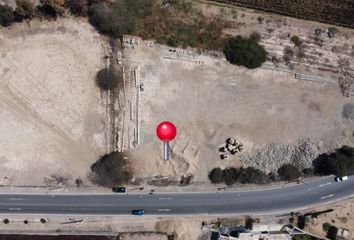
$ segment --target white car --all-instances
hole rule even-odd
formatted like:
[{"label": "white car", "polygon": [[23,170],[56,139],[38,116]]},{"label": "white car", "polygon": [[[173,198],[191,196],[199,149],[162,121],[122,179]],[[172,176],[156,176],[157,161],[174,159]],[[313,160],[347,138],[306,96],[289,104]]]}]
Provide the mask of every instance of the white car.
[{"label": "white car", "polygon": [[336,178],[335,176],[335,181],[338,182],[340,182],[348,180],[348,176],[341,176],[343,177],[338,176]]}]

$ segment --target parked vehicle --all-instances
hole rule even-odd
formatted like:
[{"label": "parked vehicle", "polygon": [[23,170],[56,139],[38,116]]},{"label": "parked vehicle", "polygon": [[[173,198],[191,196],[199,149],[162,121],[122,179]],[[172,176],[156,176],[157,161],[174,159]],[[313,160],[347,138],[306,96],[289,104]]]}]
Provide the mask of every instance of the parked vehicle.
[{"label": "parked vehicle", "polygon": [[335,181],[338,182],[342,182],[348,180],[348,176],[337,176],[336,178],[335,176]]},{"label": "parked vehicle", "polygon": [[125,193],[126,192],[126,188],[124,187],[113,187],[112,190],[112,192],[119,193]]},{"label": "parked vehicle", "polygon": [[229,155],[227,154],[220,154],[220,158],[221,160],[228,159],[229,159]]},{"label": "parked vehicle", "polygon": [[220,147],[219,149],[219,153],[220,152],[224,153],[228,151],[229,150],[225,147]]},{"label": "parked vehicle", "polygon": [[134,209],[136,210],[132,210],[132,215],[136,215],[140,216],[144,215],[144,210],[142,209]]}]

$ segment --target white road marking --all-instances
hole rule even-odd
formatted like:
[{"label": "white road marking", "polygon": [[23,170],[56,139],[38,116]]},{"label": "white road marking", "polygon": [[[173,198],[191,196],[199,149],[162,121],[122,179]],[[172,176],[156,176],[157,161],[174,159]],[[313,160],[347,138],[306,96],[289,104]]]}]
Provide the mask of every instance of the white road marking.
[{"label": "white road marking", "polygon": [[23,209],[21,208],[9,208],[9,211],[21,211]]},{"label": "white road marking", "polygon": [[158,209],[159,212],[167,212],[171,211],[171,209]]},{"label": "white road marking", "polygon": [[322,184],[317,187],[324,187],[324,186],[332,184],[332,182],[327,182],[329,183]]},{"label": "white road marking", "polygon": [[22,198],[9,198],[9,200],[16,201],[22,201],[24,199]]},{"label": "white road marking", "polygon": [[334,194],[332,194],[325,196],[321,197],[321,199],[324,199],[329,198],[334,196]]},{"label": "white road marking", "polygon": [[172,198],[157,198],[160,200],[172,200]]}]

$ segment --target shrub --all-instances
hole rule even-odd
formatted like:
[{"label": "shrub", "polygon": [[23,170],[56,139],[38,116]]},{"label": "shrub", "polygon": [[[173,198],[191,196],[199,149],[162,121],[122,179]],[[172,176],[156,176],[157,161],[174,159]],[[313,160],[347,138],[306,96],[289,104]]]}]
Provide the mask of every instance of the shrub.
[{"label": "shrub", "polygon": [[36,13],[35,7],[33,2],[30,0],[16,0],[16,4],[17,6],[14,12],[15,20],[18,21],[22,21],[27,19],[31,19],[35,17]]},{"label": "shrub", "polygon": [[298,168],[291,164],[284,164],[279,168],[277,172],[280,178],[281,179],[286,181],[293,180],[294,180],[300,177],[300,172]]},{"label": "shrub", "polygon": [[326,222],[327,223],[323,223],[322,227],[323,231],[327,232],[329,229],[331,225],[330,223]]},{"label": "shrub", "polygon": [[88,0],[65,0],[65,5],[64,3],[65,8],[69,9],[72,14],[76,16],[87,16],[89,7],[89,4]]},{"label": "shrub", "polygon": [[240,168],[240,171],[239,182],[243,183],[256,184],[263,184],[265,183],[267,179],[267,175],[265,173],[258,169],[252,167],[248,167],[246,168]]},{"label": "shrub", "polygon": [[208,18],[203,15],[200,9],[194,8],[192,3],[187,0],[165,0],[161,7],[153,8],[153,14],[142,18],[136,33],[144,39],[156,39],[156,42],[162,44],[166,44],[173,47],[193,47],[201,49],[218,50],[222,50],[224,40],[222,32],[223,26],[225,26],[225,22],[218,18]]},{"label": "shrub", "polygon": [[216,167],[218,168],[215,168],[210,171],[208,176],[211,182],[215,184],[222,183],[224,181],[223,172],[221,169],[222,168]]},{"label": "shrub", "polygon": [[235,184],[236,182],[245,183],[258,184],[262,184],[266,182],[268,178],[266,174],[260,170],[256,169],[252,167],[245,168],[241,168],[237,169],[237,168],[230,167],[223,170],[219,168],[215,168],[208,174],[209,178],[212,183],[220,183],[224,182],[225,184],[229,186]]},{"label": "shrub", "polygon": [[253,229],[254,218],[253,220],[251,217],[247,217],[245,223],[245,228],[251,230]]},{"label": "shrub", "polygon": [[315,238],[309,235],[294,235],[292,238],[292,240],[317,240],[317,238]]},{"label": "shrub", "polygon": [[97,73],[96,78],[96,85],[100,88],[104,90],[111,90],[115,88],[121,83],[122,83],[123,79],[122,71],[119,70],[115,68],[104,68]]},{"label": "shrub", "polygon": [[89,14],[89,21],[100,33],[108,35],[114,37],[121,37],[125,34],[130,34],[134,33],[137,27],[138,21],[140,17],[143,17],[151,13],[152,6],[154,5],[155,0],[117,0],[111,5],[101,2],[94,4],[90,7]]},{"label": "shrub", "polygon": [[255,31],[251,33],[249,37],[249,40],[257,43],[261,40],[261,34]]},{"label": "shrub", "polygon": [[40,12],[43,17],[48,18],[56,18],[63,15],[65,11],[64,6],[64,0],[40,0],[41,4],[37,6],[38,11]]},{"label": "shrub", "polygon": [[291,40],[295,45],[296,46],[298,47],[302,45],[302,40],[297,36],[293,36],[291,39]]},{"label": "shrub", "polygon": [[1,5],[0,3],[0,25],[4,27],[8,27],[9,26],[14,22],[14,18],[13,11],[11,7],[7,5]]},{"label": "shrub", "polygon": [[102,157],[91,166],[92,173],[91,178],[92,182],[98,185],[107,187],[111,187],[116,185],[120,185],[128,183],[132,179],[132,174],[126,154],[118,152],[112,152],[109,154],[107,154]]},{"label": "shrub", "polygon": [[234,184],[236,183],[238,179],[239,173],[236,168],[230,167],[232,168],[227,168],[223,170],[223,176],[225,184],[229,186]]},{"label": "shrub", "polygon": [[3,219],[3,223],[6,224],[8,224],[10,222],[9,219],[5,218],[7,219]]},{"label": "shrub", "polygon": [[224,47],[224,53],[227,59],[230,63],[238,65],[242,65],[250,69],[253,69],[261,66],[266,60],[267,54],[264,48],[255,42],[248,39],[245,39],[241,36],[237,36],[237,37],[229,39],[226,43]]},{"label": "shrub", "polygon": [[338,228],[334,226],[330,226],[327,232],[326,237],[332,240],[335,240],[338,232]]},{"label": "shrub", "polygon": [[307,168],[303,169],[303,174],[306,176],[312,176],[314,172],[313,173],[313,168]]},{"label": "shrub", "polygon": [[185,176],[183,175],[181,176],[180,185],[181,186],[185,186],[190,185],[192,180],[193,180],[194,176],[193,175],[189,175],[189,174]]}]

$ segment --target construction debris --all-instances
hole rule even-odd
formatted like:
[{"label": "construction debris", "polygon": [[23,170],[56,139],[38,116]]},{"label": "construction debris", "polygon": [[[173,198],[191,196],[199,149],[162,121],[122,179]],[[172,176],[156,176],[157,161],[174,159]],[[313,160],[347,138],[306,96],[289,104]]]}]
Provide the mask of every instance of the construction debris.
[{"label": "construction debris", "polygon": [[231,153],[229,154],[234,155],[237,153],[242,151],[243,149],[243,144],[239,142],[235,139],[230,137],[226,139],[225,144],[224,144],[220,147],[219,148],[220,159],[222,160],[230,158],[228,157],[230,156],[226,153]]}]

